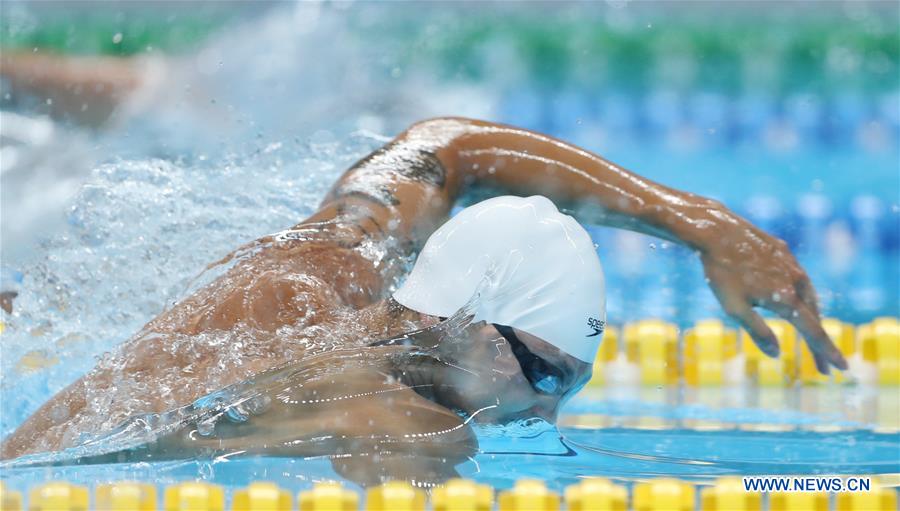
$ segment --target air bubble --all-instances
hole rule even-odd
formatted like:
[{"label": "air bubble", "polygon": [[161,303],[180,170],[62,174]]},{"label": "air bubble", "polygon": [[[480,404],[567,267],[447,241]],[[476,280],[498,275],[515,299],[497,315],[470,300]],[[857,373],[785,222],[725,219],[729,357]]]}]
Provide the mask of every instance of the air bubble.
[{"label": "air bubble", "polygon": [[249,417],[247,412],[239,405],[235,405],[227,408],[226,413],[227,418],[233,422],[239,423],[246,422]]},{"label": "air bubble", "polygon": [[199,435],[206,437],[212,436],[215,432],[215,418],[211,419],[206,419],[197,423],[196,426],[196,430]]}]

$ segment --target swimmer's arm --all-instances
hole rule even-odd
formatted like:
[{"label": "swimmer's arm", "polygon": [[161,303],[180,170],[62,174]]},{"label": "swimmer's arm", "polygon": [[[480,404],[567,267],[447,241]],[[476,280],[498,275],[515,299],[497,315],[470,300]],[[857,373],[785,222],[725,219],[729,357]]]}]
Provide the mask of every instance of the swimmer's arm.
[{"label": "swimmer's arm", "polygon": [[743,326],[763,351],[775,357],[779,352],[777,338],[753,307],[766,307],[794,324],[804,335],[820,371],[826,374],[829,364],[845,370],[846,361],[820,325],[816,293],[808,277],[783,242],[758,229],[717,201],[669,188],[631,172],[595,154],[548,136],[509,126],[461,118],[436,118],[414,124],[388,144],[354,165],[335,184],[318,213],[304,223],[313,223],[343,216],[359,227],[363,236],[384,236],[418,245],[443,221],[465,183],[496,185],[521,194],[544,194],[558,203],[591,206],[599,212],[599,222],[664,238],[693,248],[700,256],[711,286],[726,312]]},{"label": "swimmer's arm", "polygon": [[547,196],[559,204],[594,207],[592,220],[611,226],[635,231],[684,244],[702,252],[709,243],[710,232],[717,229],[728,212],[721,203],[697,195],[672,189],[643,177],[588,151],[549,136],[509,126],[465,119],[437,119],[426,123],[459,123],[465,126],[439,153],[444,164],[462,174],[467,182],[495,185],[523,194],[539,194]]},{"label": "swimmer's arm", "polygon": [[53,398],[49,400],[30,416],[0,443],[0,460],[10,459],[26,454],[57,449],[62,442],[63,424],[85,407],[87,402],[85,376],[56,394]]},{"label": "swimmer's arm", "polygon": [[593,219],[608,225],[633,230],[681,243],[702,250],[715,227],[719,226],[725,208],[719,203],[699,196],[670,189],[634,174],[594,154],[548,136],[514,127],[461,118],[436,118],[414,124],[389,143],[353,165],[335,184],[323,202],[320,211],[306,223],[353,211],[365,210],[367,217],[364,227],[374,231],[390,231],[393,236],[421,241],[443,221],[465,183],[496,185],[517,193],[546,195],[558,203],[592,204],[601,217]]},{"label": "swimmer's arm", "polygon": [[66,56],[40,52],[28,52],[9,50],[0,54],[0,75],[9,82],[13,95],[25,94],[34,96],[48,105],[48,110],[52,115],[97,127],[109,118],[117,106],[141,85],[141,74],[138,62],[133,59],[110,57],[82,56]]},{"label": "swimmer's arm", "polygon": [[[189,422],[152,443],[124,454],[129,461],[183,459],[205,453],[225,457],[243,454],[290,457],[331,456],[334,470],[365,487],[391,479],[412,480],[425,484],[439,483],[457,475],[454,467],[474,455],[477,449],[477,440],[471,428],[454,412],[419,395],[410,387],[392,380],[376,367],[352,367],[359,362],[340,352],[316,356],[316,367],[328,367],[334,376],[309,379],[305,361],[263,374],[244,384],[255,391],[264,404],[255,408],[245,405],[247,418],[239,422],[230,421],[226,415],[220,415],[208,436],[197,435],[195,422]],[[104,462],[108,459],[120,459],[124,453],[114,453],[89,462]]]},{"label": "swimmer's arm", "polygon": [[804,335],[820,371],[827,374],[829,364],[846,370],[846,361],[821,327],[815,289],[783,241],[765,233],[717,201],[669,188],[627,170],[595,154],[551,137],[514,127],[466,119],[444,118],[425,121],[410,128],[397,141],[425,147],[433,152],[447,171],[447,183],[474,182],[495,185],[523,194],[543,194],[560,203],[592,206],[600,212],[599,221],[608,225],[637,231],[687,245],[700,255],[712,288],[726,311],[746,329],[764,352],[776,357],[779,350],[775,335],[753,308],[759,306],[771,310],[794,324]]}]

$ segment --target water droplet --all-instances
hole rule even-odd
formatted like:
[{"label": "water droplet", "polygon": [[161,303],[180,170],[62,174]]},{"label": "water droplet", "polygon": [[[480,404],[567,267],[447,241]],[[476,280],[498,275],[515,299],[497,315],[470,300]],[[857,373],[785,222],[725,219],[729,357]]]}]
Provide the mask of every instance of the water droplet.
[{"label": "water droplet", "polygon": [[201,421],[197,423],[196,428],[197,433],[202,436],[206,437],[214,435],[215,429],[215,418],[211,419],[206,419]]},{"label": "water droplet", "polygon": [[112,42],[115,44],[120,44],[123,39],[123,34],[119,32],[119,33],[114,34],[112,38]]},{"label": "water droplet", "polygon": [[198,470],[201,479],[208,480],[213,478],[215,474],[214,471],[213,464],[208,462],[204,462],[199,465]]},{"label": "water droplet", "polygon": [[227,418],[232,421],[239,423],[247,421],[249,417],[246,411],[242,409],[239,405],[227,407],[226,414]]},{"label": "water droplet", "polygon": [[772,300],[775,302],[779,302],[781,301],[781,297],[780,293],[776,292],[775,291],[772,295]]}]

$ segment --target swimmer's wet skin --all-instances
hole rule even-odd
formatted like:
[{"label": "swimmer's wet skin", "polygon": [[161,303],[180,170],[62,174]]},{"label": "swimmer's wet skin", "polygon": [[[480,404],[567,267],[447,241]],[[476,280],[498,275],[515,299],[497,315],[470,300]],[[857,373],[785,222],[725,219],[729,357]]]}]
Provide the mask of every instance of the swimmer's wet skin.
[{"label": "swimmer's wet skin", "polygon": [[[778,356],[777,339],[753,307],[765,307],[791,322],[803,333],[821,372],[847,364],[821,327],[814,288],[783,242],[759,230],[717,202],[656,184],[586,151],[547,136],[517,128],[461,118],[438,118],[417,123],[348,170],[336,183],[315,214],[288,231],[260,239],[220,277],[160,315],[85,376],[52,398],[2,443],[3,458],[73,447],[81,434],[107,431],[136,414],[162,422],[157,441],[128,451],[129,455],[168,458],[206,454],[333,455],[335,469],[350,478],[369,485],[384,473],[396,478],[443,479],[476,448],[470,421],[501,423],[533,417],[554,421],[560,405],[588,380],[604,322],[603,275],[588,237],[573,219],[558,212],[552,202],[598,212],[592,220],[685,244],[698,252],[712,287],[726,311],[746,329],[764,352]],[[513,193],[546,197],[491,199],[447,221],[449,210],[464,187],[483,184],[504,188]],[[203,340],[206,333],[239,330],[246,334],[239,360],[221,357],[221,348]],[[385,296],[402,259],[425,245],[410,276],[393,298]],[[211,406],[204,395],[225,388],[218,396],[235,406]],[[346,332],[324,342],[323,332]]]}]

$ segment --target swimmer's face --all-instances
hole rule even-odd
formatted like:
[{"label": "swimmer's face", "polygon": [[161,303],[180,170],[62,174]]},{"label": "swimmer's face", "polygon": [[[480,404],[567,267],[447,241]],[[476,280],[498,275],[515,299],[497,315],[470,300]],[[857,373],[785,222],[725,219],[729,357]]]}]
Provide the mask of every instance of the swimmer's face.
[{"label": "swimmer's face", "polygon": [[537,337],[516,329],[479,322],[467,328],[461,341],[448,344],[441,349],[443,355],[448,355],[450,364],[441,379],[441,398],[446,405],[461,409],[470,414],[476,413],[475,421],[505,423],[515,420],[539,417],[551,422],[555,421],[560,406],[589,380],[591,371],[590,365],[571,356]]}]

